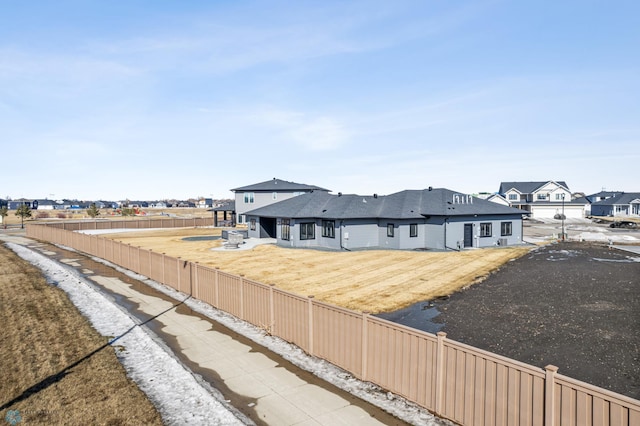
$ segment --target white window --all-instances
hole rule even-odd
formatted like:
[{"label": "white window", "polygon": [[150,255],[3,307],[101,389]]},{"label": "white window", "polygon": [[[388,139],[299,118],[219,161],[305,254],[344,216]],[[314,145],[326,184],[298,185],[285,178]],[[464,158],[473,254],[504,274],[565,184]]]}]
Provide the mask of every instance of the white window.
[{"label": "white window", "polygon": [[501,236],[511,236],[512,234],[512,222],[501,222]]},{"label": "white window", "polygon": [[545,193],[538,193],[537,196],[537,200],[542,201],[547,200],[547,194]]},{"label": "white window", "polygon": [[519,199],[518,194],[512,193],[510,193],[508,197],[510,198],[507,198],[511,201],[517,200]]},{"label": "white window", "polygon": [[249,204],[254,203],[254,197],[255,197],[253,192],[247,192],[245,193],[244,194],[244,203],[245,203]]}]

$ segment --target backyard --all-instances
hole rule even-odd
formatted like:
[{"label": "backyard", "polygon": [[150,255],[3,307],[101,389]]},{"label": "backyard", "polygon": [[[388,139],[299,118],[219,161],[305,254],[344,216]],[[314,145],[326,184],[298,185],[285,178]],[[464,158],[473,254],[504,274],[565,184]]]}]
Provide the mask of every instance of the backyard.
[{"label": "backyard", "polygon": [[[250,250],[220,250],[221,240],[211,239],[220,235],[221,230],[214,228],[183,228],[102,234],[107,238],[213,267],[229,273],[242,274],[247,278],[302,295],[312,295],[318,300],[356,310],[375,313],[399,309],[417,301],[432,299],[450,294],[481,280],[505,263],[529,252],[533,246],[445,252],[384,250],[341,252],[282,248],[271,244],[259,245]],[[193,237],[212,237],[208,239],[184,240]]]}]

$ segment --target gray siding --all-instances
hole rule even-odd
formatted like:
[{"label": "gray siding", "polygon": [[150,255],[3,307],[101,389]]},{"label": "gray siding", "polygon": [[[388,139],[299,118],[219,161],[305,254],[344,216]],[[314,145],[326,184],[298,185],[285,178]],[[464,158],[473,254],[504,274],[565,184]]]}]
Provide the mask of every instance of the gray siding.
[{"label": "gray siding", "polygon": [[[340,249],[365,249],[370,248],[411,250],[424,248],[439,250],[454,249],[464,246],[464,224],[473,224],[472,247],[478,248],[498,246],[501,239],[506,239],[507,245],[522,245],[522,220],[520,215],[486,215],[481,217],[469,216],[450,217],[446,220],[442,217],[423,219],[365,219],[335,220],[335,238],[322,237],[322,219],[290,219],[290,240],[282,240],[282,218],[278,218],[276,222],[277,244],[284,247]],[[300,240],[301,223],[314,222],[315,230],[315,239]],[[260,217],[250,216],[246,220],[256,219],[256,229],[247,231],[250,238],[260,238]],[[491,236],[480,237],[480,223],[491,223]],[[501,236],[501,222],[511,222],[512,234],[508,236]],[[418,237],[410,237],[410,226],[413,222],[418,225]],[[394,224],[394,237],[387,237],[387,223]]]},{"label": "gray siding", "polygon": [[376,248],[380,246],[379,239],[379,228],[377,220],[369,219],[353,219],[349,220],[341,221],[342,241],[343,247],[348,249],[369,248]]},{"label": "gray siding", "polygon": [[[463,247],[464,237],[464,224],[473,224],[473,236],[472,247],[480,248],[498,246],[501,239],[506,239],[508,245],[516,245],[522,243],[522,220],[520,216],[484,216],[479,218],[475,217],[455,217],[449,218],[446,228],[446,247],[454,249],[458,247],[458,243]],[[501,226],[502,222],[511,222],[512,234],[509,236],[501,236]],[[491,223],[491,236],[481,237],[480,234],[481,223]]]},{"label": "gray siding", "polygon": [[244,198],[245,192],[235,192],[236,219],[237,223],[240,223],[240,215],[244,214],[245,212],[270,205],[274,203],[289,199],[295,197],[294,192],[276,192],[276,199],[273,198],[273,192],[254,192],[254,203],[245,203]]},{"label": "gray siding", "polygon": [[613,216],[613,206],[611,205],[593,205],[592,203],[591,208],[591,215],[594,216]]}]

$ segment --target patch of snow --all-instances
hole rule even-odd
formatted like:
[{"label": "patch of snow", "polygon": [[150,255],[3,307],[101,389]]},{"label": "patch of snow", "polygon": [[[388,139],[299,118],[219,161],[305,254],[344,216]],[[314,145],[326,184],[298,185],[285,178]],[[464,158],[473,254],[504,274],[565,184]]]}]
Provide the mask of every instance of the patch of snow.
[{"label": "patch of snow", "polygon": [[[21,257],[42,270],[46,278],[66,292],[70,299],[89,320],[97,331],[104,336],[115,336],[109,343],[115,346],[123,346],[123,351],[116,350],[116,354],[131,378],[149,398],[159,411],[165,424],[239,425],[253,423],[227,404],[221,394],[179,362],[162,343],[156,341],[124,312],[98,291],[72,268],[66,268],[57,262],[18,244],[6,244]],[[190,298],[184,303],[192,309],[263,346],[301,368],[351,394],[380,408],[410,424],[430,426],[449,425],[453,423],[435,416],[422,407],[399,396],[392,394],[373,383],[360,381],[346,371],[324,360],[308,355],[300,348],[277,337],[268,335],[263,329],[252,325],[197,299]],[[187,295],[129,270],[124,269],[101,258],[91,257],[96,261],[111,267],[154,288],[178,301],[184,301]],[[66,250],[74,252],[73,248],[60,246]]]},{"label": "patch of snow", "polygon": [[[187,295],[150,279],[140,274],[127,270],[98,257],[91,257],[95,261],[100,262],[144,283],[178,301],[182,301],[186,299],[185,304],[194,311],[203,315],[248,338],[258,344],[281,356],[296,366],[305,370],[349,393],[382,409],[410,424],[430,426],[443,425],[452,425],[453,423],[436,417],[424,408],[399,396],[389,399],[387,391],[372,383],[362,381],[354,377],[348,372],[322,359],[308,355],[300,348],[277,337],[269,335],[262,329],[215,308],[205,302],[191,298],[187,299]],[[63,247],[67,250],[74,250],[67,247]]]},{"label": "patch of snow", "polygon": [[9,243],[6,245],[22,258],[41,269],[48,281],[56,285],[68,294],[69,298],[100,334],[111,338],[108,344],[116,348],[115,353],[130,377],[148,397],[158,410],[165,424],[172,425],[239,425],[246,424],[246,419],[239,420],[240,415],[214,396],[211,388],[198,379],[126,314],[90,285],[73,269],[64,267],[55,261],[18,244]]}]

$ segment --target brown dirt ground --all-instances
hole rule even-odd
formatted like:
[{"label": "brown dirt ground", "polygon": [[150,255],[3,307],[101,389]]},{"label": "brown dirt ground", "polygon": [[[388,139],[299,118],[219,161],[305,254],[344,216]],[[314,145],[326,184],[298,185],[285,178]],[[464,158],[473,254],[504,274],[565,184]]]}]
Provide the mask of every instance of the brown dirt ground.
[{"label": "brown dirt ground", "polygon": [[0,383],[0,415],[3,420],[9,410],[19,410],[22,424],[102,424],[115,425],[134,424],[161,425],[162,421],[156,409],[134,383],[127,377],[112,348],[105,345],[108,340],[97,333],[69,300],[64,292],[47,283],[39,271],[0,244],[0,299],[2,303],[0,322],[2,329],[0,336],[0,358],[2,362],[2,379]]},{"label": "brown dirt ground", "polygon": [[460,252],[443,252],[380,250],[341,252],[284,248],[271,245],[258,246],[251,250],[235,251],[215,251],[211,249],[219,246],[221,241],[183,241],[185,236],[220,235],[220,229],[208,228],[175,229],[104,234],[104,237],[214,267],[229,273],[242,274],[247,278],[302,295],[312,295],[318,300],[355,310],[375,313],[399,309],[415,302],[447,295],[481,280],[504,263],[528,253],[531,247],[485,249]]}]

